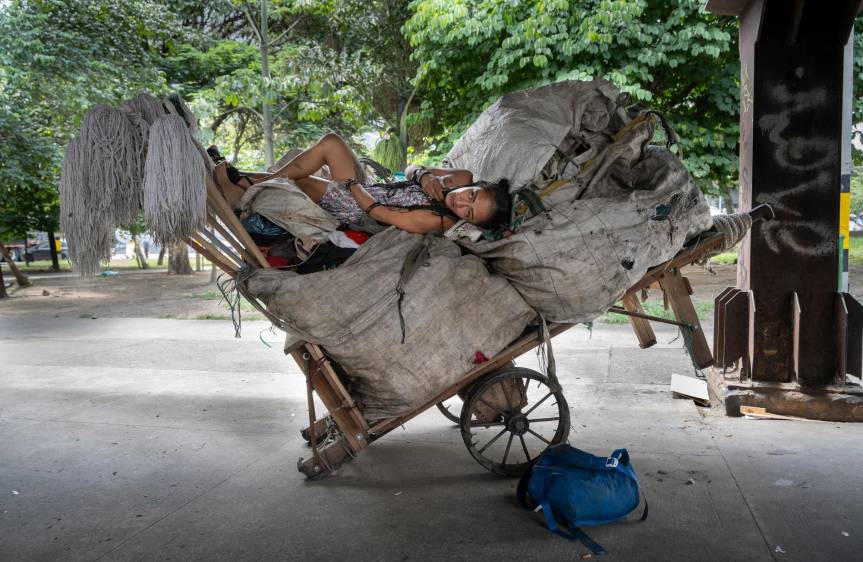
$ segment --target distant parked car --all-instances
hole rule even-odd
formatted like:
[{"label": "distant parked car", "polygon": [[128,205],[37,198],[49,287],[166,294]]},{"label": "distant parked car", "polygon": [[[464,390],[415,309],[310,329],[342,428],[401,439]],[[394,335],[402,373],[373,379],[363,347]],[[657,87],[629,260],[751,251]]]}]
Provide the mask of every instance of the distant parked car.
[{"label": "distant parked car", "polygon": [[[18,262],[22,261],[18,248],[6,248],[9,252],[12,261]],[[5,257],[0,253],[0,263],[5,262]]]},{"label": "distant parked car", "polygon": [[[51,253],[49,243],[49,241],[46,241],[30,247],[25,257],[28,263],[34,261],[51,260]],[[59,259],[68,259],[68,249],[66,243],[62,243],[60,250],[58,252]]]}]

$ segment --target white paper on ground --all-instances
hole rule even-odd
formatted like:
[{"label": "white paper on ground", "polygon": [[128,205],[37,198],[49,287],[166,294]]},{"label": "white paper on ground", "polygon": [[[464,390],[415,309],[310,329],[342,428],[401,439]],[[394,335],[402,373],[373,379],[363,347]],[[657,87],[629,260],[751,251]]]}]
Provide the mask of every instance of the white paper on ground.
[{"label": "white paper on ground", "polygon": [[673,373],[671,380],[671,390],[675,393],[702,401],[709,401],[709,395],[706,381],[692,377],[689,377]]}]

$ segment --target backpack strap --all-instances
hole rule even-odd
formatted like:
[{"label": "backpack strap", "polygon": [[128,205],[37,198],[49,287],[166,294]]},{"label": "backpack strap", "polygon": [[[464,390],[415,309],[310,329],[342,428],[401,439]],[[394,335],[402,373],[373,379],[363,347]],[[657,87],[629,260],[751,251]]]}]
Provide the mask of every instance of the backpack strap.
[{"label": "backpack strap", "polygon": [[524,475],[520,479],[517,488],[517,498],[520,505],[524,510],[533,511],[536,507],[530,505],[527,494],[528,486],[530,480],[533,473],[533,464]]},{"label": "backpack strap", "polygon": [[572,541],[582,542],[594,555],[602,555],[607,553],[606,549],[594,541],[577,526],[571,526],[568,531],[561,529],[557,523],[551,506],[546,499],[541,504],[542,510],[548,529],[553,533]]},{"label": "backpack strap", "polygon": [[535,511],[541,509],[543,513],[547,528],[553,533],[572,541],[582,542],[594,555],[600,555],[608,553],[602,546],[594,541],[577,526],[571,526],[568,531],[561,528],[556,520],[551,506],[547,499],[543,499],[540,504],[536,507],[530,505],[530,499],[527,494],[528,486],[531,477],[533,473],[533,465],[521,478],[517,487],[517,498],[522,508],[529,511]]}]

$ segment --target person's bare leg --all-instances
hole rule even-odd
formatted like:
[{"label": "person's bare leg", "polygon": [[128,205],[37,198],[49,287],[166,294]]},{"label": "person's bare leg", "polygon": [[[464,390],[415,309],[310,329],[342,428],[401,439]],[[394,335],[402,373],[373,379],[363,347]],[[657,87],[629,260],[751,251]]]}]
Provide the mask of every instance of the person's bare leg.
[{"label": "person's bare leg", "polygon": [[302,178],[298,178],[293,181],[310,199],[316,203],[320,202],[326,191],[329,181],[325,179],[314,176],[310,176]]},{"label": "person's bare leg", "polygon": [[310,176],[324,165],[328,166],[333,179],[337,181],[356,177],[356,158],[349,146],[337,134],[329,133],[320,139],[316,144],[299,154],[274,173],[273,177],[282,177],[294,180]]},{"label": "person's bare leg", "polygon": [[225,162],[220,162],[216,167],[214,171],[214,180],[216,185],[231,208],[235,207],[243,196],[247,187],[232,183],[229,178],[226,171],[227,165]]}]

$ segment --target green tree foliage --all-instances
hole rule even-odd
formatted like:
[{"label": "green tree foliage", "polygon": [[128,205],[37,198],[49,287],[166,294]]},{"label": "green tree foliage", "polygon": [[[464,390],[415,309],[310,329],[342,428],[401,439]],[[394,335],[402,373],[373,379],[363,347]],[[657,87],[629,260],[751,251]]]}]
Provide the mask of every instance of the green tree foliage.
[{"label": "green tree foliage", "polygon": [[86,109],[95,103],[115,102],[144,88],[158,90],[164,88],[162,78],[154,63],[162,37],[170,32],[172,21],[158,6],[140,0],[44,0],[10,2],[0,8],[0,127],[0,222],[9,232],[20,235],[33,230],[57,231],[59,218],[57,188],[62,147],[75,134]]},{"label": "green tree foliage", "polygon": [[703,2],[688,0],[602,0],[525,2],[417,0],[414,4],[415,14],[404,27],[420,64],[420,79],[438,94],[426,97],[423,107],[438,122],[450,125],[438,132],[451,140],[489,103],[505,92],[565,79],[608,78],[636,101],[663,112],[676,127],[688,168],[706,189],[716,183],[734,186],[737,169],[736,146],[738,135],[738,81],[737,22],[732,18],[719,18],[702,11]]},{"label": "green tree foliage", "polygon": [[271,77],[264,92],[261,81],[262,63],[258,34],[259,1],[244,1],[201,3],[177,1],[169,3],[183,23],[185,32],[181,38],[167,43],[165,55],[160,65],[171,85],[193,100],[192,105],[204,127],[205,140],[222,146],[229,157],[244,167],[261,167],[263,138],[261,107],[265,96],[273,108],[276,155],[296,146],[304,146],[328,131],[335,131],[349,138],[374,119],[370,106],[361,99],[352,85],[344,79],[338,57],[323,56],[321,43],[327,39],[324,24],[331,7],[323,2],[291,2],[270,0],[268,9],[270,44],[268,62]]}]

